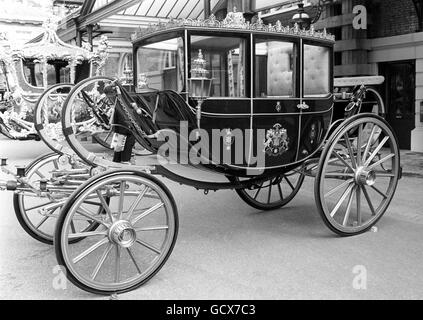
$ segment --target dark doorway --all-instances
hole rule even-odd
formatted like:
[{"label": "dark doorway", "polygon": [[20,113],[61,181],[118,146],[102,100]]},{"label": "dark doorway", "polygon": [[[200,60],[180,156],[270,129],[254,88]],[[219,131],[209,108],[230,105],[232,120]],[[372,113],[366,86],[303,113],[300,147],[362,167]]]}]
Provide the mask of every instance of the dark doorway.
[{"label": "dark doorway", "polygon": [[384,93],[385,97],[387,112],[387,120],[393,128],[398,138],[401,149],[410,150],[411,146],[411,133],[415,126],[415,61],[403,61],[397,62],[384,63],[380,65],[381,74],[385,77]]}]

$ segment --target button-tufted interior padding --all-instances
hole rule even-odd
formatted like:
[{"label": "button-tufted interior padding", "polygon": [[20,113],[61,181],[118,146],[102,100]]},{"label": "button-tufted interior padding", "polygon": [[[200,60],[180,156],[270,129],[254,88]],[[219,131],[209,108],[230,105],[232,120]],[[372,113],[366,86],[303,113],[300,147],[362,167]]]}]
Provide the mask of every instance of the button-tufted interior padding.
[{"label": "button-tufted interior padding", "polygon": [[293,96],[293,71],[291,68],[291,57],[293,53],[293,44],[275,41],[271,42],[268,42],[268,52],[267,75],[268,80],[267,85],[267,92],[268,96]]},{"label": "button-tufted interior padding", "polygon": [[329,74],[330,70],[329,65],[329,55],[330,51],[329,48],[309,45],[304,45],[304,95],[307,96],[325,95],[329,93]]}]

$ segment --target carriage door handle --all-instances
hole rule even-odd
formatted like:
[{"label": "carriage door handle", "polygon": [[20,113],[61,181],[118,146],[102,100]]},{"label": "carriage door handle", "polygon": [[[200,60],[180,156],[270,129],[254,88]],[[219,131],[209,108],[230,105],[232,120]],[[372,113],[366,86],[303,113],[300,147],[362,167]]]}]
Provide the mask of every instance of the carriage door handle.
[{"label": "carriage door handle", "polygon": [[305,103],[300,103],[302,104],[298,104],[297,107],[299,109],[304,110],[308,110],[309,108],[309,106]]}]

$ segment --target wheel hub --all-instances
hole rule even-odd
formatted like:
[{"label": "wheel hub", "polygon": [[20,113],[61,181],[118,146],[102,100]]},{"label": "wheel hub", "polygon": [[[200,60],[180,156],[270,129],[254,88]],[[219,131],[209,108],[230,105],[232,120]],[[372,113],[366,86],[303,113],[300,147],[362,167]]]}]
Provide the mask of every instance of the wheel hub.
[{"label": "wheel hub", "polygon": [[376,173],[372,170],[366,170],[366,168],[364,167],[359,167],[356,172],[355,179],[357,184],[362,185],[372,186],[375,184],[376,180]]},{"label": "wheel hub", "polygon": [[128,248],[132,246],[133,246],[136,241],[136,234],[135,230],[132,225],[128,221],[122,220],[114,223],[109,232],[109,237],[110,241],[124,248]]}]

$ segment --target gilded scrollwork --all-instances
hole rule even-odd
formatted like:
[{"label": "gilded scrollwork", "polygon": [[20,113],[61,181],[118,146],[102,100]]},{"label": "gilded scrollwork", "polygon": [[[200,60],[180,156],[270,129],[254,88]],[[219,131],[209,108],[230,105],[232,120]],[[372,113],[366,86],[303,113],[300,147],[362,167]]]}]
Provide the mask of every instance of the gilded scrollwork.
[{"label": "gilded scrollwork", "polygon": [[170,18],[167,23],[159,21],[157,24],[151,24],[146,28],[140,30],[133,35],[132,39],[135,40],[140,37],[159,31],[180,27],[200,27],[206,29],[241,29],[245,30],[258,31],[298,36],[308,38],[324,39],[330,41],[335,41],[335,37],[332,35],[327,33],[326,28],[321,31],[316,31],[313,25],[310,29],[302,29],[295,23],[293,27],[287,26],[283,26],[279,19],[274,25],[270,24],[265,24],[259,16],[256,22],[252,23],[246,20],[241,12],[237,12],[235,7],[234,12],[229,12],[227,16],[223,21],[219,21],[213,14],[207,19],[178,19]]}]

